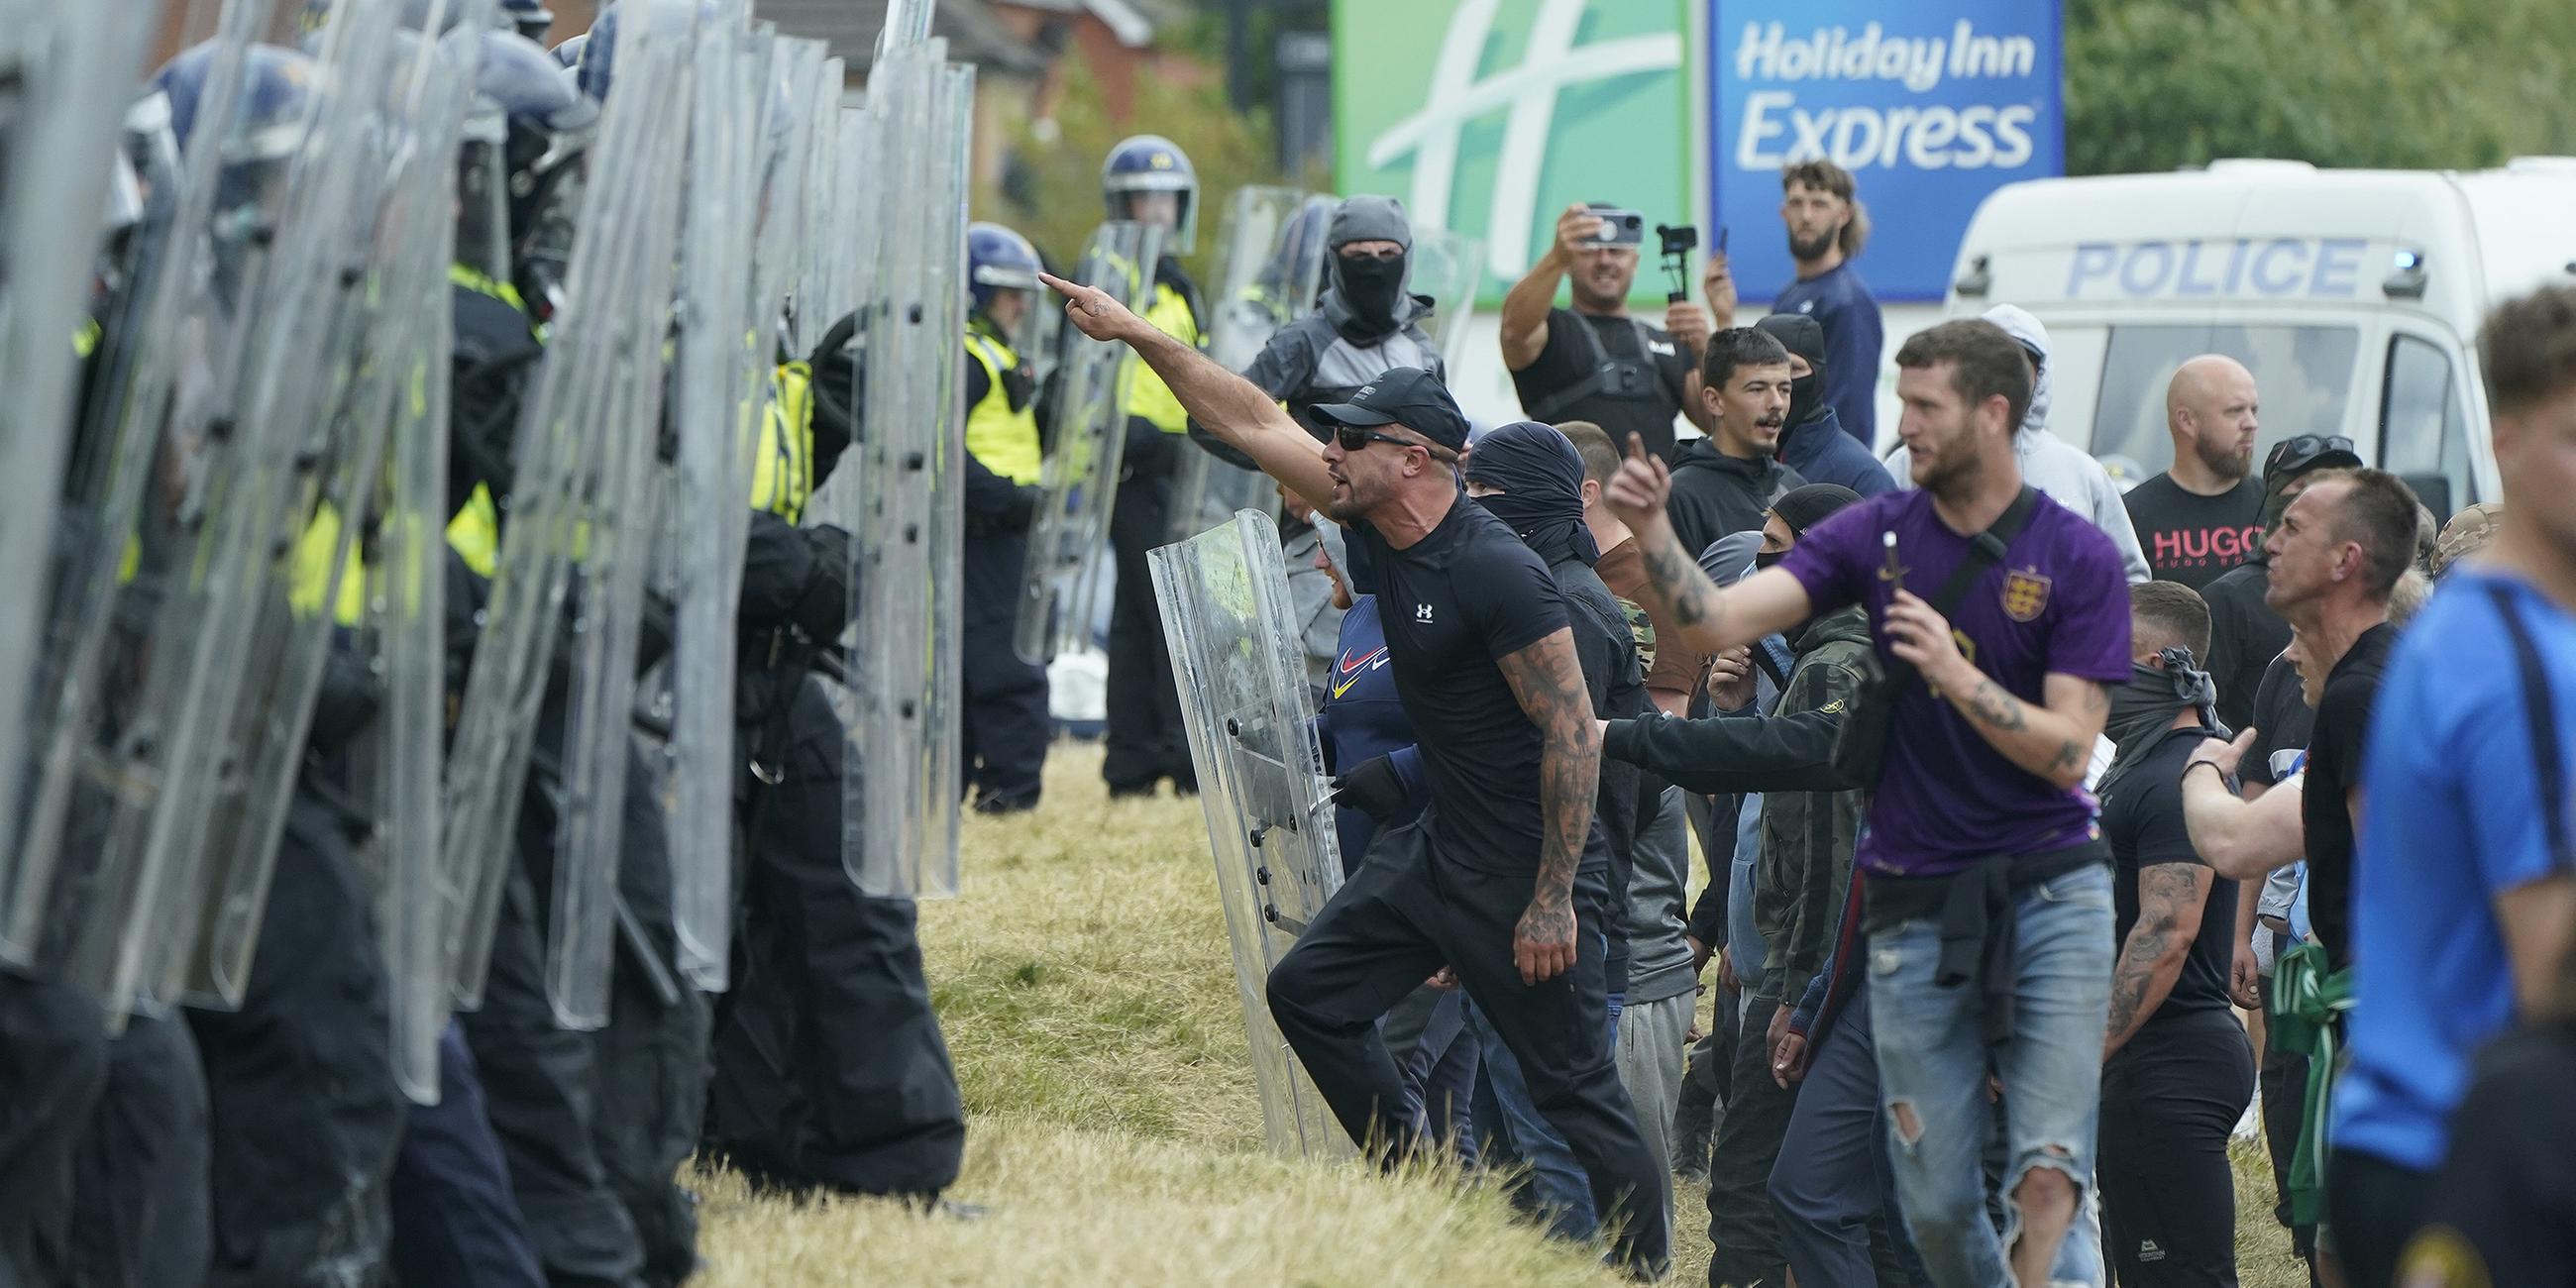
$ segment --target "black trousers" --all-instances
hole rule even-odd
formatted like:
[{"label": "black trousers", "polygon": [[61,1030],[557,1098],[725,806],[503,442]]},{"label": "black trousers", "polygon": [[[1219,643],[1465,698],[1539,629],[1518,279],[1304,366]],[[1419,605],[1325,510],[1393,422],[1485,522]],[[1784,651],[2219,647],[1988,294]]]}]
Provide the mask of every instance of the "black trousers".
[{"label": "black trousers", "polygon": [[404,1288],[543,1288],[545,1281],[530,1234],[511,1189],[507,1163],[487,1117],[480,1077],[459,1026],[450,1023],[439,1045],[440,1102],[411,1109],[391,1185],[394,1279]]},{"label": "black trousers", "polygon": [[[968,621],[962,637],[961,786],[984,800],[1012,806],[1034,805],[1040,797],[1042,771],[1052,735],[1048,677],[1045,668],[1022,661],[1013,649],[1013,622],[1007,617]],[[975,541],[968,542],[968,559],[977,558]]]},{"label": "black trousers", "polygon": [[2231,1133],[2254,1092],[2255,1070],[2249,1038],[2230,1012],[2214,1010],[2157,1017],[2125,1046],[2103,1070],[2097,1172],[2102,1197],[2105,1253],[2124,1288],[2233,1288],[2236,1283],[2234,1182],[2228,1152]]},{"label": "black trousers", "polygon": [[1342,887],[1268,978],[1268,999],[1281,1030],[1351,1138],[1398,1158],[1424,1145],[1405,1112],[1402,1078],[1374,1023],[1444,963],[1449,966],[1521,1065],[1535,1104],[1585,1168],[1603,1224],[1622,1227],[1613,1252],[1634,1273],[1659,1276],[1668,1260],[1670,1213],[1667,1160],[1653,1157],[1643,1140],[1605,1039],[1608,1019],[1600,934],[1607,902],[1606,880],[1597,870],[1576,877],[1578,961],[1573,970],[1534,986],[1524,985],[1512,956],[1513,929],[1531,899],[1532,878],[1482,874],[1430,859],[1424,820],[1381,836],[1355,878]]},{"label": "black trousers", "polygon": [[1730,1098],[1716,1136],[1707,1195],[1708,1229],[1714,1250],[1707,1279],[1712,1286],[1785,1282],[1787,1265],[1768,1187],[1797,1101],[1796,1086],[1784,1090],[1772,1076],[1764,1038],[1778,1003],[1757,1001],[1743,1016],[1740,1039],[1735,1045]]},{"label": "black trousers", "polygon": [[1112,790],[1148,790],[1165,777],[1186,788],[1195,787],[1195,775],[1147,555],[1168,540],[1172,464],[1176,451],[1189,448],[1181,435],[1167,435],[1143,421],[1131,421],[1126,440],[1124,473],[1115,500],[1109,532],[1116,574],[1110,627],[1106,692],[1107,720],[1103,777]]},{"label": "black trousers", "polygon": [[71,1279],[75,1161],[93,1112],[105,1090],[110,1062],[102,1012],[94,999],[77,987],[0,970],[0,1288],[47,1288]]},{"label": "black trousers", "polygon": [[153,1288],[204,1283],[212,1257],[207,1089],[189,1025],[175,1015],[137,1013],[111,1045],[107,1087],[94,1112],[76,1164],[75,1281],[87,1288]]},{"label": "black trousers", "polygon": [[2422,1227],[2437,1176],[2350,1149],[2335,1149],[2328,1160],[2325,1224],[2349,1288],[2392,1288],[2405,1247]]},{"label": "black trousers", "polygon": [[790,747],[780,784],[754,788],[751,854],[731,989],[718,1006],[704,1142],[760,1183],[791,1189],[931,1196],[953,1184],[961,1164],[965,1127],[961,1096],[924,976],[912,903],[864,897],[852,882],[842,860],[844,736],[818,681],[806,681],[789,714]]},{"label": "black trousers", "polygon": [[265,1287],[365,1283],[382,1273],[391,1236],[387,1188],[408,1107],[393,1078],[386,982],[369,893],[350,859],[343,817],[310,797],[297,799],[281,845],[247,991],[238,1012],[187,1012],[203,1065],[211,1120],[211,1175],[214,1252],[211,1284]]}]

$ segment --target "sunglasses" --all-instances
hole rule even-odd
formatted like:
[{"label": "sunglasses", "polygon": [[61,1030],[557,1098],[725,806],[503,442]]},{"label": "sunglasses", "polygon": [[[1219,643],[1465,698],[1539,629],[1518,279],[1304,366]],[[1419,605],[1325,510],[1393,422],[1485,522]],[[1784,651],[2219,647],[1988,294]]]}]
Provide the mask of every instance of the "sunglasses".
[{"label": "sunglasses", "polygon": [[2341,435],[2311,435],[2296,436],[2275,446],[2267,456],[2267,469],[2275,468],[2282,463],[2293,460],[2305,461],[2330,452],[2340,452],[2358,455],[2353,440]]},{"label": "sunglasses", "polygon": [[1421,448],[1434,458],[1446,461],[1455,459],[1455,454],[1437,445],[1405,439],[1362,427],[1339,425],[1335,428],[1336,441],[1345,453],[1354,453],[1364,450],[1373,442],[1383,442],[1403,448]]}]

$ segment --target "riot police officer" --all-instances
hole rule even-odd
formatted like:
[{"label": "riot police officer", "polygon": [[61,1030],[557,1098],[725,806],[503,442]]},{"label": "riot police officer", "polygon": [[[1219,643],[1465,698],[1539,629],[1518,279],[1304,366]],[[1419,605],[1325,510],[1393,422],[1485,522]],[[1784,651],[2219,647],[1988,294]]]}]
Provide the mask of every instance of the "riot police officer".
[{"label": "riot police officer", "polygon": [[[1182,791],[1195,791],[1195,778],[1146,554],[1168,536],[1171,476],[1188,430],[1188,416],[1161,377],[1140,363],[1134,365],[1127,401],[1128,420],[1120,482],[1110,527],[1116,575],[1108,651],[1106,752],[1103,771],[1112,797],[1148,794],[1167,777]],[[1198,181],[1186,155],[1166,138],[1147,135],[1128,138],[1110,151],[1101,171],[1107,218],[1162,225],[1170,230],[1143,316],[1160,330],[1191,345],[1204,347],[1203,307],[1198,290],[1174,257],[1193,248],[1199,201]]]},{"label": "riot police officer", "polygon": [[1035,808],[1050,731],[1046,671],[1017,657],[1010,642],[1027,553],[1027,533],[1040,499],[1041,451],[1034,375],[1015,345],[1032,320],[1041,265],[1033,245],[1011,229],[979,221],[967,229],[971,310],[967,330],[963,585],[962,782],[976,793],[975,810],[992,815]]}]

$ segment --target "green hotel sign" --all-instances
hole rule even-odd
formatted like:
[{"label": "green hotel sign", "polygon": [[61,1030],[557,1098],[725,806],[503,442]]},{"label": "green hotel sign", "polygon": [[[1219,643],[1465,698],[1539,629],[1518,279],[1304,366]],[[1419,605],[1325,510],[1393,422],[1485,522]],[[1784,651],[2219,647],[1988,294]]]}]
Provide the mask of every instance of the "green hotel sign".
[{"label": "green hotel sign", "polygon": [[[1685,6],[1663,0],[1335,0],[1333,18],[1336,185],[1342,193],[1383,193],[1401,198],[1417,223],[1484,239],[1487,257],[1480,298],[1493,305],[1550,242],[1558,213],[1575,201],[1608,201],[1644,212],[1649,224],[1690,222],[1695,205]],[[1660,303],[1666,288],[1649,247],[1636,287],[1640,300]]]}]

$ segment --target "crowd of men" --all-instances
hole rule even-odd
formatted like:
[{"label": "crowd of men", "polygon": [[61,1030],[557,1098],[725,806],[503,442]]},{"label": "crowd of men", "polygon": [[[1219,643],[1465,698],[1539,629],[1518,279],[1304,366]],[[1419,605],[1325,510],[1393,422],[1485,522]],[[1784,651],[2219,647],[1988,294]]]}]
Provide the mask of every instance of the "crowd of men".
[{"label": "crowd of men", "polygon": [[[306,5],[297,49],[276,0],[207,0],[202,43],[132,88],[145,24],[68,8],[0,41],[28,108],[5,120],[0,352],[16,398],[3,571],[30,607],[0,638],[0,1284],[679,1284],[698,1269],[688,1161],[733,1166],[767,1191],[895,1196],[949,1217],[965,1128],[907,898],[971,809],[1032,811],[1051,737],[1046,661],[1021,647],[1071,506],[1104,521],[1109,795],[1195,790],[1200,775],[1148,554],[1185,526],[1210,462],[1274,478],[1342,859],[1341,885],[1263,982],[1276,1027],[1350,1139],[1388,1164],[1435,1149],[1505,1171],[1530,1213],[1644,1279],[1667,1269],[1675,1176],[1706,1180],[1712,1284],[2234,1283],[2232,1139],[2258,1098],[2284,1224],[2321,1284],[2566,1282],[2561,1094],[2575,1060],[2576,288],[2502,304],[2479,343],[2501,496],[2442,522],[2342,437],[2298,436],[2255,459],[2263,373],[2210,353],[2169,375],[2173,469],[2128,491],[2048,427],[2048,331],[2010,304],[1910,336],[1896,351],[1897,449],[1873,455],[1883,331],[1857,266],[1869,227],[1851,175],[1823,160],[1787,167],[1780,215],[1798,275],[1744,328],[1722,251],[1655,326],[1628,313],[1641,253],[1604,204],[1576,205],[1502,307],[1500,346],[1530,420],[1476,428],[1446,389],[1441,300],[1416,292],[1420,231],[1389,197],[1303,201],[1258,274],[1209,298],[1187,273],[1202,196],[1181,148],[1140,134],[1103,160],[1104,234],[1069,279],[1010,228],[961,224],[965,112],[922,2],[892,5],[867,107],[836,115],[839,68],[722,2],[628,0],[557,46],[534,0]],[[1078,432],[1114,466],[1088,490],[1061,462]],[[1109,348],[1133,350],[1118,381],[1069,378]],[[104,199],[105,227],[63,218],[62,195]]]},{"label": "crowd of men", "polygon": [[[1852,266],[1865,224],[1848,175],[1821,161],[1788,169],[1782,215],[1801,276],[1757,325],[1737,328],[1722,256],[1656,328],[1626,312],[1638,259],[1603,204],[1576,205],[1503,307],[1501,346],[1531,420],[1473,430],[1432,366],[1394,365],[1335,401],[1290,406],[1097,292],[1051,278],[1083,334],[1130,345],[1208,439],[1275,477],[1340,629],[1323,648],[1321,722],[1348,877],[1266,978],[1271,1016],[1353,1142],[1387,1163],[1433,1148],[1515,1171],[1515,1197],[1560,1236],[1607,1239],[1606,1257],[1643,1279],[1666,1271],[1674,1176],[1707,1181],[1712,1284],[2234,1284],[2238,1227],[2229,1146],[2261,1114],[2284,1224],[2319,1284],[2566,1282],[2553,1084],[2576,1058],[2567,983],[2576,969],[2576,821],[2567,801],[2576,701],[2576,287],[2550,286],[2500,306],[2479,340],[2501,495],[2442,522],[2341,436],[2279,441],[2256,467],[2262,373],[2215,352],[2178,364],[2165,390],[2174,466],[2123,494],[2102,466],[2047,430],[2050,340],[2039,319],[2008,304],[1914,334],[1896,352],[1899,444],[1883,467],[1864,447],[1879,323]],[[1693,986],[1715,960],[1719,1030],[1692,1043]],[[1686,909],[1689,826],[1708,859],[1701,898]]]}]

